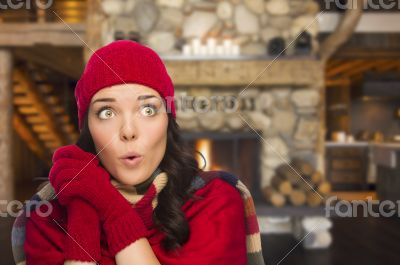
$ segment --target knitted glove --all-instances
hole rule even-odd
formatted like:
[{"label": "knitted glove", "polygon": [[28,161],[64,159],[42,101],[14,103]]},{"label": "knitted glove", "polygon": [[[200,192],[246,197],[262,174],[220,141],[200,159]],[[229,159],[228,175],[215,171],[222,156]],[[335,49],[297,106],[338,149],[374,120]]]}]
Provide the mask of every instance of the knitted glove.
[{"label": "knitted glove", "polygon": [[110,174],[99,163],[99,159],[92,153],[84,151],[76,145],[67,145],[56,150],[53,156],[53,166],[49,174],[50,181],[56,193],[60,204],[64,205],[68,205],[72,199],[78,197],[83,199],[90,203],[96,210],[102,223],[106,235],[110,253],[113,256],[128,245],[140,238],[148,236],[148,231],[138,213],[110,182]]},{"label": "knitted glove", "polygon": [[68,235],[66,236],[64,252],[65,258],[67,260],[87,261],[88,262],[99,261],[101,258],[100,235],[101,228],[99,218],[95,208],[91,204],[80,198],[76,198],[71,200],[67,206],[67,215],[68,219],[67,228]]}]

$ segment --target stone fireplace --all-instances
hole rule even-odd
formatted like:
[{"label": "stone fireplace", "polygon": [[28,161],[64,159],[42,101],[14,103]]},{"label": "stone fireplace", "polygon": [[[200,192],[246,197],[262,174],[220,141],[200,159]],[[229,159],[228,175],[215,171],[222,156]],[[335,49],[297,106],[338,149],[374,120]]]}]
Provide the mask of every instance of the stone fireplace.
[{"label": "stone fireplace", "polygon": [[[175,84],[175,98],[177,109],[177,121],[184,132],[184,136],[194,149],[202,153],[207,159],[207,169],[227,170],[236,173],[250,189],[257,202],[260,198],[260,189],[269,185],[277,167],[293,158],[307,159],[318,171],[324,172],[323,160],[324,154],[324,107],[323,70],[319,61],[311,57],[303,58],[280,59],[273,62],[269,60],[248,60],[244,59],[230,60],[175,60],[170,57],[165,59],[168,70]],[[200,166],[204,163],[200,160]],[[231,104],[234,100],[236,105]]]}]

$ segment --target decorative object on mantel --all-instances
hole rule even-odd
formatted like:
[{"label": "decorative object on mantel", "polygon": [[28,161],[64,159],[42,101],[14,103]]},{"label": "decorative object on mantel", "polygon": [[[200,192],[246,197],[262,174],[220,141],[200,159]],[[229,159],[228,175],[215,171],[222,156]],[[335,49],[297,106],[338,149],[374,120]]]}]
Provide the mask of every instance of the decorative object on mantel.
[{"label": "decorative object on mantel", "polygon": [[114,39],[117,40],[127,40],[125,39],[132,40],[138,42],[140,42],[140,36],[138,32],[130,31],[129,30],[128,35],[121,31],[115,31],[114,35]]},{"label": "decorative object on mantel", "polygon": [[312,38],[311,34],[306,31],[303,31],[299,36],[296,41],[295,44],[295,55],[309,55],[312,51]]},{"label": "decorative object on mantel", "polygon": [[121,40],[125,39],[125,34],[121,31],[115,31],[114,36],[114,40]]},{"label": "decorative object on mantel", "polygon": [[128,35],[128,39],[133,41],[140,42],[140,36],[139,32],[129,31]]},{"label": "decorative object on mantel", "polygon": [[187,56],[196,55],[206,56],[210,55],[215,56],[233,56],[240,55],[240,47],[238,44],[234,44],[231,39],[226,39],[222,40],[219,45],[215,38],[208,38],[205,45],[203,44],[200,38],[193,38],[190,44],[183,45],[182,50],[182,54]]},{"label": "decorative object on mantel", "polygon": [[285,40],[281,37],[276,37],[272,39],[271,39],[268,45],[268,54],[273,56],[284,55],[285,53]]}]

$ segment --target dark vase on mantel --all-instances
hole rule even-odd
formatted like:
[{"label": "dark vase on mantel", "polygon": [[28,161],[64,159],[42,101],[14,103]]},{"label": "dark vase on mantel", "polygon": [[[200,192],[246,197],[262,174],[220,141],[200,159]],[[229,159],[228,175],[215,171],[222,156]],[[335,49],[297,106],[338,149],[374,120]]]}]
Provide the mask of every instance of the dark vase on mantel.
[{"label": "dark vase on mantel", "polygon": [[308,55],[311,53],[312,49],[312,38],[311,34],[306,31],[305,31],[301,33],[297,39],[295,45],[295,55]]},{"label": "dark vase on mantel", "polygon": [[114,34],[114,40],[131,40],[140,43],[140,36],[139,32],[131,31],[128,32],[128,34],[126,34],[122,31],[116,31]]},{"label": "dark vase on mantel", "polygon": [[285,55],[285,41],[284,39],[280,37],[276,37],[276,38],[271,39],[268,45],[267,51],[268,55],[276,56],[281,55]]}]

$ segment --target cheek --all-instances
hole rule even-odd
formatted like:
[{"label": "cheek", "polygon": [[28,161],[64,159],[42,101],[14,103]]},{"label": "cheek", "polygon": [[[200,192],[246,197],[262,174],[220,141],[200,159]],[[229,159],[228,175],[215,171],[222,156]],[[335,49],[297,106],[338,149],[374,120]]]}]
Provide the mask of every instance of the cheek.
[{"label": "cheek", "polygon": [[167,138],[167,126],[163,123],[158,123],[157,126],[153,126],[152,128],[147,128],[145,132],[141,135],[145,136],[146,149],[149,150],[154,150],[154,152],[160,153],[164,154],[166,146]]},{"label": "cheek", "polygon": [[[112,130],[112,126],[107,129],[106,129],[100,126],[95,125],[90,128],[90,132],[92,136],[93,141],[97,151],[99,152],[101,149],[103,154],[104,153],[110,148],[114,145],[115,139],[115,137],[113,142],[113,137],[116,133],[116,132]],[[108,148],[103,148],[106,147]]]},{"label": "cheek", "polygon": [[103,130],[95,130],[91,132],[93,140],[93,141],[96,147],[96,149],[101,149],[109,142],[111,138],[110,133],[105,133],[105,131]]}]

